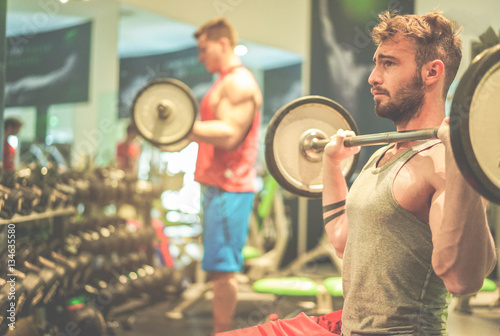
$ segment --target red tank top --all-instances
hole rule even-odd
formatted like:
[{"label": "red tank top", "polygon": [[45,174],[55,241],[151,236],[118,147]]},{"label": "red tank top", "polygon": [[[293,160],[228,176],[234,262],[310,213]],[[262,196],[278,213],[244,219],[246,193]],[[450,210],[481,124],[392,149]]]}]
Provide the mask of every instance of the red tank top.
[{"label": "red tank top", "polygon": [[[195,180],[199,183],[218,187],[226,191],[233,192],[251,192],[255,191],[254,181],[256,177],[256,172],[254,165],[256,161],[258,148],[258,140],[260,124],[260,112],[256,112],[251,128],[244,141],[234,151],[228,151],[204,142],[199,142],[199,146],[195,174]],[[209,103],[209,99],[215,87],[220,84],[223,78],[234,70],[237,66],[222,74],[212,86],[201,102],[200,107],[200,116],[202,121],[211,120],[215,119]]]},{"label": "red tank top", "polygon": [[8,142],[6,138],[4,141],[3,156],[3,170],[8,171],[14,171],[15,169],[15,161],[16,149],[11,146]]}]

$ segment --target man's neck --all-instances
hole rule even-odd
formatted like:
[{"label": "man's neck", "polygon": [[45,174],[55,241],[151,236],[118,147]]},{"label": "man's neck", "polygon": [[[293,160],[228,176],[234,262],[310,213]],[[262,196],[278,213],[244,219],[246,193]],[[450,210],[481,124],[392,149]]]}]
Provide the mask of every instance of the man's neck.
[{"label": "man's neck", "polygon": [[442,122],[445,117],[445,103],[443,99],[436,99],[432,100],[426,99],[424,101],[420,111],[416,117],[412,119],[407,123],[403,125],[396,125],[398,131],[416,130],[421,129],[427,128],[438,127]]},{"label": "man's neck", "polygon": [[218,72],[221,74],[223,74],[227,72],[233,68],[241,65],[242,64],[240,59],[236,56],[233,54],[232,54],[225,60],[221,66],[221,70]]},{"label": "man's neck", "polygon": [[[418,130],[422,129],[439,127],[445,117],[445,107],[444,100],[438,100],[431,103],[430,101],[424,102],[421,110],[417,117],[414,118],[404,125],[396,125],[397,131],[403,131]],[[396,151],[401,150],[412,146],[417,142],[413,141],[408,141],[406,142],[396,143],[392,149]]]}]

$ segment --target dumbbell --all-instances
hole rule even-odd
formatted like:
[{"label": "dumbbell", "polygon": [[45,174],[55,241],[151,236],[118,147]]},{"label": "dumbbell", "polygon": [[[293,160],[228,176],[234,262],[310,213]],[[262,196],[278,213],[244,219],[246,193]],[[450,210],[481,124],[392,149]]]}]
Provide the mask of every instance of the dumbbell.
[{"label": "dumbbell", "polygon": [[125,253],[131,251],[133,248],[133,239],[132,237],[125,227],[119,227],[114,234],[114,239],[116,239],[116,247],[115,251],[118,253]]},{"label": "dumbbell", "polygon": [[42,280],[44,284],[45,289],[44,290],[42,299],[40,301],[41,304],[45,305],[49,303],[53,299],[57,293],[58,288],[60,288],[61,282],[60,274],[57,273],[55,269],[36,265],[25,260],[24,264],[24,268],[28,271],[33,273],[39,276]]},{"label": "dumbbell", "polygon": [[0,197],[1,199],[0,203],[3,203],[0,210],[0,217],[6,219],[11,219],[17,212],[17,214],[21,213],[22,208],[24,199],[23,198],[23,192],[18,189],[10,189],[0,184]]},{"label": "dumbbell", "polygon": [[54,189],[55,189],[62,193],[66,196],[62,205],[65,209],[65,207],[73,206],[75,205],[75,201],[76,189],[73,187],[69,185],[62,183],[57,183],[54,185]]},{"label": "dumbbell", "polygon": [[22,272],[16,269],[16,297],[18,292],[18,289],[20,289],[24,295],[19,299],[18,298],[18,303],[25,298],[25,302],[22,302],[21,307],[18,307],[17,314],[18,317],[24,317],[29,315],[33,312],[33,308],[39,304],[44,297],[45,289],[45,284],[42,278],[38,274],[30,272]]},{"label": "dumbbell", "polygon": [[179,272],[173,269],[169,268],[165,266],[154,267],[154,276],[153,274],[154,282],[154,287],[165,287],[167,286],[179,288],[180,282],[180,278],[178,282],[177,280],[178,276],[176,274],[180,274]]},{"label": "dumbbell", "polygon": [[51,299],[57,287],[52,286],[57,279],[57,275],[50,269],[42,269],[28,261],[33,256],[35,249],[33,248],[19,248],[16,257],[17,264],[22,265],[22,271],[18,269],[10,273],[14,274],[10,279],[15,282],[16,290],[16,297],[18,294],[18,290],[25,293],[25,298],[17,308],[17,313],[21,316],[25,316],[29,315],[34,307],[41,303],[44,298]]},{"label": "dumbbell", "polygon": [[10,189],[14,188],[16,184],[16,171],[12,171],[2,170],[0,176],[0,184]]},{"label": "dumbbell", "polygon": [[19,314],[23,310],[27,300],[27,291],[23,284],[22,279],[18,276],[22,272],[16,271],[12,276],[10,272],[6,274],[7,278],[0,278],[0,306],[2,310],[0,312],[0,335],[7,330],[9,323],[13,323],[16,321]]},{"label": "dumbbell", "polygon": [[67,235],[65,240],[64,251],[66,252],[56,252],[58,244],[56,241],[48,245],[44,252],[42,250],[37,258],[37,264],[54,270],[61,274],[62,279],[61,292],[64,291],[74,290],[85,283],[93,271],[92,262],[94,256],[87,252],[79,252],[76,247],[72,247],[71,239],[79,240],[79,238],[75,236]]},{"label": "dumbbell", "polygon": [[106,322],[103,316],[99,310],[92,306],[82,302],[83,303],[70,304],[66,307],[63,320],[65,322],[61,324],[61,328],[63,328],[71,322],[78,326],[74,329],[79,331],[78,336],[103,336],[107,334]]},{"label": "dumbbell", "polygon": [[134,226],[128,225],[123,228],[122,229],[127,237],[127,244],[129,248],[128,252],[129,251],[135,251],[139,249],[143,244],[143,236],[141,233],[141,229],[138,229]]},{"label": "dumbbell", "polygon": [[90,194],[89,187],[89,181],[81,179],[79,179],[74,181],[73,186],[74,187],[76,192],[75,195],[75,203],[77,204],[81,203],[83,204],[88,202]]},{"label": "dumbbell", "polygon": [[126,228],[126,220],[118,216],[112,216],[105,219],[102,225],[109,230],[109,236],[106,241],[107,242],[108,252],[129,252],[131,233]]},{"label": "dumbbell", "polygon": [[64,206],[68,201],[68,196],[62,192],[55,188],[51,188],[50,203],[50,207],[52,210],[56,210],[64,207]]},{"label": "dumbbell", "polygon": [[127,274],[127,278],[129,279],[129,283],[132,289],[133,296],[138,296],[142,293],[143,287],[143,283],[142,279],[144,275],[145,274],[139,274],[135,271],[132,271]]},{"label": "dumbbell", "polygon": [[[97,254],[108,254],[117,251],[122,247],[120,245],[122,242],[123,235],[116,235],[117,229],[114,225],[110,225],[105,221],[96,221],[95,227],[93,230],[99,234],[99,239],[94,233],[94,241],[93,252]],[[88,232],[92,235],[92,230]]]},{"label": "dumbbell", "polygon": [[72,257],[68,257],[54,251],[50,252],[50,259],[56,264],[65,268],[67,273],[66,274],[67,279],[68,277],[67,289],[69,293],[70,293],[78,289],[81,282],[80,280],[82,275],[82,266],[76,258]]},{"label": "dumbbell", "polygon": [[130,268],[131,270],[135,270],[148,263],[148,259],[146,254],[142,251],[135,251],[137,252],[130,253],[129,256],[129,260]]},{"label": "dumbbell", "polygon": [[95,255],[104,254],[107,248],[102,234],[98,233],[98,221],[91,219],[87,219],[82,221],[77,221],[69,223],[67,233],[65,237],[65,249],[75,254],[79,251],[85,251]]},{"label": "dumbbell", "polygon": [[103,246],[100,234],[98,232],[94,231],[85,231],[87,232],[82,232],[77,235],[81,238],[81,251],[86,251],[95,255],[98,255],[103,254],[104,247]]},{"label": "dumbbell", "polygon": [[155,267],[148,265],[144,265],[140,268],[143,268],[147,275],[144,279],[145,291],[150,294],[152,298],[157,299],[163,298],[168,293],[177,294],[181,292],[184,286],[184,278],[182,271],[171,269],[165,266]]},{"label": "dumbbell", "polygon": [[106,301],[106,305],[102,311],[104,316],[107,316],[107,313],[112,306],[118,305],[126,301],[129,297],[133,296],[134,291],[127,276],[118,272],[108,269],[102,269],[95,274],[94,273],[94,278],[87,284],[83,287],[86,292],[94,297],[99,302]]},{"label": "dumbbell", "polygon": [[108,254],[112,252],[117,248],[116,244],[118,239],[114,238],[114,234],[117,230],[112,226],[105,226],[107,227],[102,227],[98,229],[98,232],[100,236],[101,249],[100,247],[101,254]]},{"label": "dumbbell", "polygon": [[82,252],[75,256],[75,257],[78,261],[81,269],[80,284],[82,285],[88,282],[93,272],[93,262],[94,258],[92,254],[86,252]]},{"label": "dumbbell", "polygon": [[121,273],[120,268],[122,267],[123,261],[118,255],[115,254],[111,255],[101,256],[101,262],[98,271],[93,275],[99,279],[108,280],[114,277],[115,274]]},{"label": "dumbbell", "polygon": [[156,233],[153,227],[149,225],[146,225],[136,231],[136,236],[137,242],[139,246],[151,246],[153,242],[156,237]]},{"label": "dumbbell", "polygon": [[77,219],[73,218],[67,222],[65,227],[66,233],[67,234],[75,234],[81,231],[85,231],[87,229],[88,225],[88,221],[84,219]]},{"label": "dumbbell", "polygon": [[15,190],[19,190],[22,192],[23,202],[21,203],[21,207],[18,213],[24,216],[30,215],[33,211],[38,205],[40,200],[41,192],[39,189],[23,187],[22,187],[17,186]]},{"label": "dumbbell", "polygon": [[128,263],[133,271],[128,273],[128,275],[135,290],[142,292],[147,292],[155,295],[160,294],[159,290],[165,285],[166,285],[170,277],[170,272],[165,271],[162,269],[157,269],[148,264],[148,260],[147,255],[143,252],[136,252],[130,254],[128,258]]},{"label": "dumbbell", "polygon": [[37,263],[45,268],[53,270],[57,276],[59,281],[59,286],[56,291],[55,296],[65,296],[70,286],[69,282],[71,277],[68,274],[68,269],[43,256],[37,256]]},{"label": "dumbbell", "polygon": [[40,172],[37,173],[37,168],[25,168],[20,170],[15,174],[11,174],[8,178],[4,178],[3,184],[10,189],[19,188],[27,193],[26,197],[29,204],[25,205],[30,211],[34,210],[38,212],[43,212],[47,207],[48,195],[43,180],[39,178]]},{"label": "dumbbell", "polygon": [[[121,304],[134,295],[134,288],[131,284],[130,279],[124,274],[119,274],[117,273],[103,279],[94,280],[94,281],[90,286],[94,287],[97,291],[96,293],[94,290],[94,295],[98,295],[102,298],[107,302],[109,307],[115,306]],[[88,292],[88,286],[85,286]]]},{"label": "dumbbell", "polygon": [[127,193],[128,192],[128,188],[127,183],[124,182],[124,180],[121,180],[118,184],[117,189],[118,197],[117,202],[120,203],[126,203],[129,197]]},{"label": "dumbbell", "polygon": [[82,176],[77,173],[73,171],[69,171],[60,175],[61,181],[65,184],[71,186],[75,191],[73,199],[75,204],[83,203],[87,203],[89,199],[90,194],[89,193],[89,181]]},{"label": "dumbbell", "polygon": [[112,215],[107,217],[106,217],[105,221],[107,225],[112,225],[118,228],[125,227],[127,224],[127,220],[124,218],[118,215]]},{"label": "dumbbell", "polygon": [[172,270],[165,267],[156,268],[149,265],[145,265],[136,271],[139,278],[136,282],[136,286],[145,293],[149,294],[152,299],[157,300],[163,299],[167,294],[172,293],[178,294],[182,290],[183,282],[183,278],[179,276],[181,273],[176,273]]},{"label": "dumbbell", "polygon": [[46,211],[52,206],[52,198],[53,188],[47,185],[43,185],[39,187],[40,193],[39,202],[34,207],[34,211],[39,212],[37,213],[42,213]]}]

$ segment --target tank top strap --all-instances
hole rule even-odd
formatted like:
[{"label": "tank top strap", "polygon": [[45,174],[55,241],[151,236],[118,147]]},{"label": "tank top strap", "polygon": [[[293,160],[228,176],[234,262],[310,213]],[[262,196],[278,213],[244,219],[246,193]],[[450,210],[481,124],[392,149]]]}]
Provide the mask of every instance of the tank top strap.
[{"label": "tank top strap", "polygon": [[219,79],[221,79],[227,75],[231,73],[235,70],[235,69],[240,68],[245,66],[243,64],[240,64],[233,66],[229,68],[222,72],[221,73]]},{"label": "tank top strap", "polygon": [[421,142],[420,142],[409,148],[400,154],[400,159],[396,161],[397,163],[394,170],[393,171],[395,174],[411,159],[416,155],[421,152],[430,148],[442,142],[438,139],[431,139],[433,140],[428,140]]}]

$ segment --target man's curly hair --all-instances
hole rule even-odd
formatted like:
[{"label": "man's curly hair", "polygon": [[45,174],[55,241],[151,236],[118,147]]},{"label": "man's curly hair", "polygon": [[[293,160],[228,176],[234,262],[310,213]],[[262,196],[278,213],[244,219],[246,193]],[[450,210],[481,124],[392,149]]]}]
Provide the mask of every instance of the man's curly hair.
[{"label": "man's curly hair", "polygon": [[417,69],[421,69],[423,65],[436,59],[440,59],[444,63],[445,69],[444,95],[445,97],[455,77],[461,62],[462,54],[461,48],[462,44],[461,40],[459,36],[461,29],[455,22],[450,20],[443,16],[440,12],[434,11],[424,15],[400,15],[386,11],[379,15],[380,22],[372,31],[372,38],[377,46],[383,42],[392,39],[397,35],[412,39],[415,43],[415,60],[417,65]]},{"label": "man's curly hair", "polygon": [[223,37],[228,38],[231,46],[235,48],[238,39],[236,30],[228,20],[224,18],[214,18],[198,28],[194,34],[194,36],[197,40],[202,34],[206,34],[208,40],[218,40]]}]

